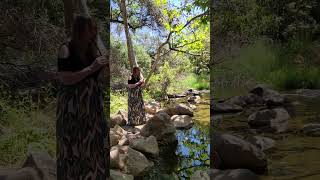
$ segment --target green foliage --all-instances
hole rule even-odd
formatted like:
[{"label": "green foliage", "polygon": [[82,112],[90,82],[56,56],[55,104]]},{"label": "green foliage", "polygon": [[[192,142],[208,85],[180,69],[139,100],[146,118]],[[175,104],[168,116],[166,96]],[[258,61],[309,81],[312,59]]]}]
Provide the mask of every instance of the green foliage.
[{"label": "green foliage", "polygon": [[[110,114],[114,114],[118,112],[121,109],[127,111],[128,105],[128,92],[126,91],[117,92],[115,91],[111,91],[110,96]],[[143,92],[143,99],[145,102],[150,100],[152,99],[150,94],[149,93],[149,92],[144,89]]]},{"label": "green foliage", "polygon": [[292,67],[294,68],[288,68],[280,69],[276,71],[270,73],[269,80],[271,83],[282,89],[297,89],[301,88],[312,89],[320,88],[320,81],[319,79],[320,75],[320,71],[318,68],[314,68],[302,69],[296,68]]},{"label": "green foliage", "polygon": [[269,43],[265,41],[259,41],[242,49],[237,57],[229,60],[219,66],[212,71],[215,77],[213,81],[213,85],[220,86],[224,81],[231,82],[228,84],[236,84],[235,87],[248,84],[248,86],[252,85],[250,81],[270,84],[282,89],[313,88],[319,88],[319,68],[313,65],[317,62],[317,51],[311,49],[318,47],[317,43],[313,43],[302,41],[293,40],[286,43],[280,44],[274,43],[276,44]]},{"label": "green foliage", "polygon": [[0,151],[3,153],[0,153],[0,166],[14,166],[23,161],[26,157],[29,151],[34,151],[41,150],[46,151],[53,157],[55,157],[56,148],[55,131],[55,123],[54,116],[52,111],[48,111],[45,113],[38,109],[39,104],[31,101],[29,97],[21,97],[20,101],[15,100],[13,104],[9,96],[5,97],[1,96],[0,101],[1,116],[0,119],[0,126],[3,127],[4,134],[0,136]]},{"label": "green foliage", "polygon": [[118,112],[121,108],[122,109],[126,111],[127,111],[128,105],[128,96],[127,92],[113,92],[113,90],[110,94],[110,114],[114,114]]},{"label": "green foliage", "polygon": [[182,92],[188,89],[199,89],[197,90],[209,89],[210,84],[209,79],[209,75],[206,74],[200,75],[193,74],[189,73],[190,74],[186,74],[179,77],[176,82],[171,85],[168,91],[170,93]]}]

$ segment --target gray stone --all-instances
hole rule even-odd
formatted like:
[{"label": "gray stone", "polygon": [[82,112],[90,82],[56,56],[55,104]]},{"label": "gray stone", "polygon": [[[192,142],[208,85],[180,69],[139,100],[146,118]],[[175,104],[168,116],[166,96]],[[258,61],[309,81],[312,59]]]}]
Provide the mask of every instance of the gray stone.
[{"label": "gray stone", "polygon": [[179,129],[182,128],[187,129],[191,128],[194,123],[193,122],[192,118],[190,116],[186,115],[175,115],[171,117],[171,121],[172,120],[175,127]]},{"label": "gray stone", "polygon": [[213,112],[220,113],[234,113],[243,111],[243,108],[241,106],[237,105],[224,102],[222,103],[216,103],[211,106],[213,106],[212,109],[213,107]]},{"label": "gray stone", "polygon": [[270,138],[259,136],[252,136],[254,137],[250,137],[246,139],[246,140],[255,145],[263,151],[270,149],[274,147],[275,147],[275,140],[274,140]]},{"label": "gray stone", "polygon": [[251,127],[256,128],[264,128],[278,133],[281,132],[285,132],[288,128],[288,121],[290,118],[290,116],[287,111],[283,108],[276,108],[274,109],[268,109],[259,111],[255,113],[254,113],[248,117],[248,122]]},{"label": "gray stone", "polygon": [[144,153],[149,153],[155,156],[158,156],[159,154],[159,149],[158,145],[157,140],[154,136],[150,136],[146,138],[142,137],[143,138],[137,138],[130,141],[129,146],[134,149]]},{"label": "gray stone", "polygon": [[214,150],[217,157],[221,161],[215,165],[217,169],[239,169],[237,168],[244,169],[249,169],[259,174],[264,173],[267,168],[267,160],[264,153],[256,146],[241,138],[228,134],[213,133],[212,139],[213,139],[211,146],[216,148]]},{"label": "gray stone", "polygon": [[[158,141],[164,141],[166,142],[171,141],[174,139],[176,139],[175,134],[176,130],[172,121],[171,120],[169,115],[163,112],[159,112],[153,116],[145,125],[141,130],[141,132],[140,134],[145,137],[148,137],[152,135],[156,137]],[[172,136],[174,138],[169,138]]]},{"label": "gray stone", "polygon": [[320,136],[320,123],[312,123],[304,125],[303,129],[302,129],[304,134],[308,135],[309,136]]},{"label": "gray stone", "polygon": [[208,169],[209,176],[213,178],[215,180],[258,180],[260,179],[258,175],[257,175],[251,171],[247,169],[234,169],[226,170],[210,169],[209,171]]},{"label": "gray stone", "polygon": [[122,173],[122,172],[111,169],[110,170],[110,176],[111,180],[134,180],[134,176],[132,175]]}]

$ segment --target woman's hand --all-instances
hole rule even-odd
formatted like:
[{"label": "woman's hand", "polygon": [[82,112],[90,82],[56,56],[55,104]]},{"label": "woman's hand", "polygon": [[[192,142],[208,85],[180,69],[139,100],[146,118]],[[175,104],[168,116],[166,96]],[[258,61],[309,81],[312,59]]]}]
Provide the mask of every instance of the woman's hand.
[{"label": "woman's hand", "polygon": [[96,58],[94,62],[90,65],[92,70],[95,71],[106,65],[107,65],[108,62],[105,56],[100,56]]}]

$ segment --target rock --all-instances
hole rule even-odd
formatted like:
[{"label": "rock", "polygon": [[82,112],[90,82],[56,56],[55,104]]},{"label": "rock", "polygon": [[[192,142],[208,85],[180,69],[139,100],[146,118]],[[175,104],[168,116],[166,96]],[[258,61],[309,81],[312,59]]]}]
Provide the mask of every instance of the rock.
[{"label": "rock", "polygon": [[[40,177],[36,169],[31,167],[25,167],[16,171],[9,174],[8,174],[6,178],[3,179],[7,180],[40,180],[45,179]],[[55,178],[51,178],[52,180]]]},{"label": "rock", "polygon": [[159,154],[159,149],[156,137],[152,136],[148,136],[150,137],[144,138],[145,137],[139,138],[134,139],[129,142],[130,145],[128,145],[132,148],[141,152],[148,153],[152,154],[154,156],[158,156]]},{"label": "rock", "polygon": [[127,174],[122,173],[122,172],[110,169],[110,176],[111,180],[134,180],[134,176]]},{"label": "rock", "polygon": [[119,145],[111,147],[110,154],[110,168],[119,169],[124,169],[125,164],[125,160],[126,156],[125,153],[126,153],[124,149],[122,148],[127,146],[122,146]]},{"label": "rock", "polygon": [[220,125],[223,119],[222,115],[212,115],[210,118],[210,123],[211,125],[216,127]]},{"label": "rock", "polygon": [[161,112],[163,112],[169,115],[169,116],[178,115],[186,115],[193,116],[193,112],[191,108],[186,105],[182,104],[179,104],[173,107],[167,107],[166,109],[158,111]]},{"label": "rock", "polygon": [[185,94],[190,95],[197,96],[201,94],[200,91],[191,89],[188,89],[185,93]]},{"label": "rock", "polygon": [[146,172],[152,167],[154,166],[154,163],[150,161],[141,153],[133,149],[128,146],[123,146],[122,148],[125,152],[125,162],[124,160],[125,165],[123,171],[127,174],[131,174],[135,176],[139,176],[144,174]]},{"label": "rock", "polygon": [[318,89],[319,90],[305,89],[299,89],[297,90],[296,91],[296,92],[298,95],[310,98],[316,98],[320,97],[320,90]]},{"label": "rock", "polygon": [[207,171],[202,170],[198,170],[191,176],[190,180],[210,180],[210,177]]},{"label": "rock", "polygon": [[114,146],[118,144],[120,139],[121,139],[121,136],[117,134],[112,131],[111,130],[109,135],[110,139],[110,145],[113,146]]},{"label": "rock", "polygon": [[229,134],[222,134],[215,132],[211,139],[215,139],[212,142],[211,146],[216,148],[214,150],[216,153],[216,155],[219,160],[215,165],[216,168],[219,169],[249,169],[258,174],[263,174],[267,169],[267,160],[264,153],[260,149],[254,145],[243,139]]},{"label": "rock", "polygon": [[193,123],[193,121],[191,117],[187,115],[175,115],[171,117],[171,121],[172,120],[175,127],[179,129],[181,128],[188,129],[192,127]]},{"label": "rock", "polygon": [[186,97],[186,94],[167,94],[168,98],[181,98]]},{"label": "rock", "polygon": [[127,122],[124,118],[123,115],[119,114],[114,114],[116,115],[111,115],[110,120],[110,127],[115,127],[113,126],[118,125],[122,126],[126,125],[126,121]]},{"label": "rock", "polygon": [[271,106],[276,106],[283,105],[285,101],[285,99],[283,95],[282,95],[278,92],[274,90],[273,90],[265,85],[258,85],[249,92],[257,95],[263,98],[264,102],[268,105]]},{"label": "rock", "polygon": [[[42,174],[43,178],[44,179],[48,180],[52,180],[56,179],[56,174],[55,176],[56,170],[56,163],[47,152],[31,152],[28,156],[25,162],[23,163],[22,168],[33,168]],[[28,171],[31,175],[32,170]]]},{"label": "rock", "polygon": [[[119,110],[117,114],[121,115],[123,119],[127,122],[128,122],[128,113],[127,112],[123,110]],[[122,123],[123,123],[123,122],[122,121]]]},{"label": "rock", "polygon": [[304,125],[303,129],[302,129],[304,134],[308,135],[309,136],[320,136],[320,123],[312,123]]},{"label": "rock", "polygon": [[155,102],[150,102],[145,104],[145,109],[146,113],[153,114],[157,113],[160,109],[160,104],[159,104]]},{"label": "rock", "polygon": [[129,145],[129,139],[124,136],[121,136],[123,137],[119,140],[118,144],[121,146]]},{"label": "rock", "polygon": [[[153,114],[146,113],[146,121],[150,120],[153,116]],[[157,112],[161,110],[160,109],[158,110],[157,111]]]},{"label": "rock", "polygon": [[192,103],[196,103],[197,104],[201,102],[201,100],[200,96],[196,95],[198,96],[192,96],[187,99],[188,102]]},{"label": "rock", "polygon": [[176,139],[175,134],[176,130],[172,121],[171,120],[169,115],[163,112],[159,112],[153,116],[145,125],[141,130],[141,132],[140,134],[145,137],[148,137],[152,135],[155,136],[158,141],[172,142],[170,141]]},{"label": "rock", "polygon": [[194,105],[189,103],[188,106],[189,108],[190,106],[191,110],[195,110],[197,107]]},{"label": "rock", "polygon": [[221,103],[216,103],[212,105],[213,112],[220,113],[234,113],[243,111],[243,108],[240,106],[234,104],[230,104],[225,102]]},{"label": "rock", "polygon": [[258,175],[257,175],[251,171],[247,169],[233,169],[227,170],[209,169],[208,172],[210,177],[214,177],[214,180],[258,180],[260,179]]},{"label": "rock", "polygon": [[259,136],[252,136],[254,137],[250,137],[246,139],[249,142],[255,145],[263,151],[273,148],[275,145],[275,140],[274,140],[270,138]]},{"label": "rock", "polygon": [[179,104],[175,106],[175,111],[177,112],[173,115],[188,115],[192,117],[193,116],[193,112],[192,109],[184,104]]},{"label": "rock", "polygon": [[290,116],[287,111],[283,108],[276,108],[274,109],[268,109],[259,111],[255,113],[254,113],[248,117],[248,122],[251,127],[256,128],[261,128],[277,132],[277,133],[286,131],[288,127],[288,121],[290,118]]},{"label": "rock", "polygon": [[121,136],[126,135],[129,133],[127,131],[122,128],[118,125],[116,125],[112,128],[110,128],[110,131],[112,131],[116,134],[117,134]]}]

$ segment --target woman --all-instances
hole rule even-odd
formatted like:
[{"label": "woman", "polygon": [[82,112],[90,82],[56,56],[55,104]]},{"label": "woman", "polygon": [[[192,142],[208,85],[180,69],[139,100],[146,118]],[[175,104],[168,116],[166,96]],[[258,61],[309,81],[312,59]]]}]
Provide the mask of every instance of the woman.
[{"label": "woman", "polygon": [[95,23],[91,18],[87,17],[77,16],[74,21],[71,41],[63,44],[59,51],[58,64],[58,76],[62,83],[57,98],[57,121],[56,125],[57,147],[57,180],[78,180],[82,179],[105,180],[109,175],[109,134],[107,124],[103,110],[103,91],[99,88],[97,76],[101,70],[107,63],[106,58],[98,55],[96,43],[97,33],[97,27]]},{"label": "woman", "polygon": [[128,125],[131,126],[139,125],[145,123],[145,115],[144,104],[142,94],[142,87],[144,84],[144,79],[140,71],[140,67],[134,67],[132,71],[132,75],[129,77],[128,82]]}]

